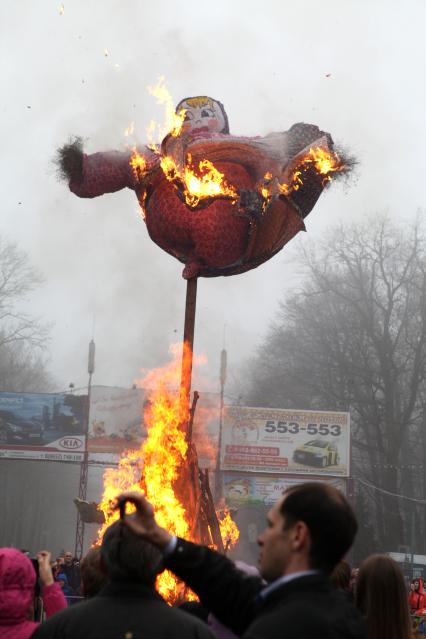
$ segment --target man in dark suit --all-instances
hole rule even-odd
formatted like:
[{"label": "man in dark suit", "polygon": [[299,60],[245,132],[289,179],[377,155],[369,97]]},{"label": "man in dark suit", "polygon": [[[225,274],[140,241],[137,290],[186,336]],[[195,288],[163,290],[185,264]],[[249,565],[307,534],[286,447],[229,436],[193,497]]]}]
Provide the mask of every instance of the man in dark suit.
[{"label": "man in dark suit", "polygon": [[358,611],[330,585],[329,574],[352,545],[357,529],[357,522],[351,507],[343,494],[329,484],[310,482],[289,488],[268,513],[267,527],[257,540],[260,547],[259,567],[261,575],[268,583],[266,588],[261,578],[248,576],[237,569],[232,561],[212,550],[174,537],[156,523],[152,505],[137,493],[126,493],[120,496],[118,502],[129,501],[135,504],[137,511],[124,520],[133,531],[163,550],[164,564],[182,579],[198,594],[203,605],[214,613],[221,622],[246,639],[364,639],[366,635],[364,623]]},{"label": "man in dark suit", "polygon": [[109,526],[104,535],[101,548],[101,562],[109,582],[94,596],[83,602],[59,612],[38,627],[31,639],[124,639],[159,639],[165,637],[169,639],[214,639],[213,635],[206,624],[193,616],[167,605],[155,589],[155,580],[162,564],[162,557],[160,551],[145,540],[135,535],[129,528],[119,521]]}]

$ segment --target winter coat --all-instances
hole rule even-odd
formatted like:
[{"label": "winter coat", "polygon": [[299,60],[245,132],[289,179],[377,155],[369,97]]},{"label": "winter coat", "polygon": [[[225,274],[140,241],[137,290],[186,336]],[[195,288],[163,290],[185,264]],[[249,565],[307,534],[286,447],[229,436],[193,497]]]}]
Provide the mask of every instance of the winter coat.
[{"label": "winter coat", "polygon": [[[32,636],[39,623],[27,620],[27,615],[33,601],[36,576],[31,560],[18,550],[11,548],[0,548],[0,639],[26,639]],[[42,586],[41,593],[47,617],[66,607],[66,602],[58,583],[47,586]]]},{"label": "winter coat", "polygon": [[419,591],[410,591],[409,595],[408,600],[410,611],[412,613],[423,610],[426,606],[426,594],[423,589],[423,580],[421,578],[414,580],[419,582]]},{"label": "winter coat", "polygon": [[64,564],[61,566],[60,573],[65,575],[67,579],[67,584],[73,591],[73,595],[80,595],[81,585],[81,576],[80,567],[78,563],[74,562],[70,565]]},{"label": "winter coat", "polygon": [[97,595],[77,605],[69,607],[39,626],[32,639],[121,639],[127,636],[146,639],[215,639],[213,634],[204,622],[176,608],[169,607],[153,588],[135,583],[113,582],[104,587]]},{"label": "winter coat", "polygon": [[238,570],[232,561],[222,555],[203,546],[196,545],[178,538],[176,549],[165,558],[165,566],[185,581],[200,598],[201,603],[208,609],[224,624],[236,634],[244,639],[293,639],[366,639],[366,626],[359,612],[333,589],[329,580],[325,574],[319,573],[297,577],[287,583],[282,584],[263,598],[260,594],[264,587],[261,577],[249,576]]}]

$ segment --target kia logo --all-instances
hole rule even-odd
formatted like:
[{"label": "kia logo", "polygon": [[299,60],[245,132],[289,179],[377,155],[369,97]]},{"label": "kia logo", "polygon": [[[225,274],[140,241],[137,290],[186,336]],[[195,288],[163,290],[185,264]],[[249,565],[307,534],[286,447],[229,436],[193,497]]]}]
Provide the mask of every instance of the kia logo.
[{"label": "kia logo", "polygon": [[74,450],[82,447],[83,446],[83,442],[79,439],[72,437],[64,437],[59,441],[59,445],[63,448],[69,449],[70,450]]}]

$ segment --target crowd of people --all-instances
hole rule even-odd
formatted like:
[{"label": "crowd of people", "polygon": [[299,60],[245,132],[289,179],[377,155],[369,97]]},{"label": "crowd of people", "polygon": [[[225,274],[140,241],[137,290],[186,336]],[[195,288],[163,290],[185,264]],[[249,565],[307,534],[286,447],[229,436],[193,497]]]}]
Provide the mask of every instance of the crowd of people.
[{"label": "crowd of people", "polygon": [[[130,501],[137,511],[118,520],[106,530],[101,546],[92,548],[79,565],[69,550],[52,562],[50,553],[42,550],[33,561],[26,552],[11,548],[0,548],[0,639],[96,639],[158,639],[162,638],[229,639],[236,637],[252,639],[413,639],[422,633],[422,612],[426,613],[426,595],[421,578],[414,579],[408,592],[405,579],[397,563],[386,555],[371,555],[357,568],[352,569],[345,559],[357,533],[357,522],[350,504],[340,492],[328,484],[311,482],[289,488],[269,511],[265,530],[259,537],[259,568],[235,562],[215,551],[174,536],[158,524],[151,504],[140,494],[126,492],[117,499],[117,507]],[[199,601],[170,606],[157,593],[155,585],[158,574],[165,569],[170,570],[198,595]]]}]

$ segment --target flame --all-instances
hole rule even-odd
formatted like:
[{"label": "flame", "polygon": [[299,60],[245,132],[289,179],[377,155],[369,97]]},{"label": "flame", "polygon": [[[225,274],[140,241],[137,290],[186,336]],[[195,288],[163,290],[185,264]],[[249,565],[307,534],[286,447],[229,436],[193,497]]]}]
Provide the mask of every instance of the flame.
[{"label": "flame", "polygon": [[[332,180],[332,172],[339,172],[344,171],[347,167],[337,153],[329,151],[319,146],[314,148],[310,148],[308,152],[302,159],[293,171],[291,175],[288,183],[278,183],[278,191],[285,195],[290,195],[292,191],[297,191],[304,183],[304,174],[308,169],[313,167],[318,174],[324,176],[323,184]],[[264,177],[264,182],[260,188],[263,196],[268,198],[271,194],[270,184],[272,180],[271,174],[267,173]]]},{"label": "flame", "polygon": [[165,106],[165,121],[162,126],[153,120],[151,120],[147,130],[147,136],[151,149],[154,144],[156,150],[158,150],[158,145],[155,140],[161,140],[169,133],[176,138],[180,134],[185,117],[186,109],[181,109],[178,114],[175,111],[174,101],[170,93],[165,85],[165,80],[164,76],[160,76],[156,85],[147,87],[150,94],[157,98],[157,103]]},{"label": "flame", "polygon": [[109,56],[109,52],[107,48],[104,48],[104,56],[107,57]]},{"label": "flame", "polygon": [[226,506],[223,510],[217,512],[220,528],[221,535],[223,540],[224,546],[226,550],[235,545],[239,538],[239,530],[236,524],[233,520],[230,511]]},{"label": "flame", "polygon": [[[236,189],[228,184],[223,174],[207,159],[201,160],[196,168],[192,164],[191,156],[189,155],[184,168],[179,170],[174,159],[170,156],[162,156],[160,165],[168,180],[172,181],[178,189],[182,190],[185,201],[188,206],[195,208],[205,198],[226,197],[236,201],[238,197]],[[155,86],[148,86],[149,93],[157,98],[157,102],[165,106],[165,120],[163,125],[159,125],[156,121],[151,120],[147,129],[148,147],[159,155],[161,151],[158,141],[163,139],[167,134],[177,138],[181,133],[186,111],[182,109],[176,114],[173,98],[165,85],[165,79],[162,75]]]},{"label": "flame", "polygon": [[[237,189],[228,183],[224,175],[207,159],[202,159],[195,168],[192,163],[191,154],[187,155],[184,167],[178,165],[172,156],[161,156],[160,164],[165,175],[181,193],[187,205],[192,208],[196,208],[202,200],[220,197],[228,198],[234,204],[238,201],[239,195]],[[313,167],[318,174],[323,176],[323,185],[331,180],[333,172],[343,171],[347,168],[338,154],[318,146],[311,147],[290,174],[288,181],[281,183],[279,177],[267,172],[258,187],[259,192],[263,198],[262,211],[266,211],[272,196],[282,194],[287,196],[296,191],[304,184],[305,173]],[[162,126],[152,119],[147,129],[148,147],[157,154],[161,155],[161,148],[157,140],[162,140],[167,134],[177,138],[181,133],[186,111],[183,109],[176,113],[173,99],[165,84],[165,76],[160,76],[156,85],[148,87],[149,93],[157,98],[157,102],[165,106],[165,120]],[[140,181],[146,169],[146,161],[134,148],[130,162],[136,179]],[[126,138],[134,133],[134,123],[124,130]],[[104,55],[108,55],[107,48]]]},{"label": "flame", "polygon": [[122,491],[132,490],[140,492],[140,484],[141,470],[143,466],[143,458],[140,451],[126,451],[126,453],[120,458],[118,468],[109,468],[104,472],[103,479],[104,482],[102,498],[97,508],[103,512],[105,518],[105,522],[98,531],[97,545],[101,543],[103,535],[107,527],[119,518],[119,513],[114,508],[116,498]]},{"label": "flame", "polygon": [[345,170],[345,167],[337,153],[332,153],[320,147],[310,148],[306,162],[306,163],[313,162],[318,173],[328,175],[333,172]]},{"label": "flame", "polygon": [[207,159],[201,160],[198,164],[197,171],[192,165],[192,158],[188,154],[188,161],[184,168],[183,172],[180,172],[173,158],[169,156],[164,156],[161,161],[160,164],[168,180],[175,182],[177,186],[182,188],[186,204],[192,207],[196,207],[202,199],[217,197],[227,197],[235,201],[239,197],[235,188],[228,184],[223,173],[222,173]]},{"label": "flame", "polygon": [[61,4],[59,9],[59,13],[60,15],[64,15],[64,10],[65,12],[64,6],[65,5]]},{"label": "flame", "polygon": [[133,147],[130,162],[134,176],[137,181],[141,180],[144,174],[146,167],[146,161],[144,157],[140,155],[136,147]]},{"label": "flame", "polygon": [[125,137],[128,137],[133,135],[135,128],[135,124],[133,120],[128,127],[124,130],[124,133]]},{"label": "flame", "polygon": [[[113,509],[114,500],[124,489],[144,493],[153,505],[158,523],[172,533],[191,540],[192,522],[184,504],[179,499],[175,491],[175,483],[187,461],[188,443],[182,425],[188,421],[189,409],[176,390],[179,386],[181,370],[181,347],[175,345],[172,349],[173,359],[167,366],[151,371],[137,384],[145,387],[147,400],[144,416],[147,438],[142,444],[139,450],[126,452],[121,457],[118,468],[108,469],[104,474],[104,493],[99,507],[105,515],[105,523],[99,531],[98,544],[104,531],[119,516]],[[171,573],[165,571],[158,577],[157,587],[161,595],[170,603],[175,602],[182,594],[182,587]],[[232,534],[232,523],[221,513],[224,538],[229,545],[227,540],[235,539],[235,530]],[[185,344],[184,353],[188,352],[189,347]]]},{"label": "flame", "polygon": [[163,156],[160,162],[160,165],[167,178],[171,181],[173,181],[179,176],[179,172],[176,164],[172,157],[168,156]]}]

